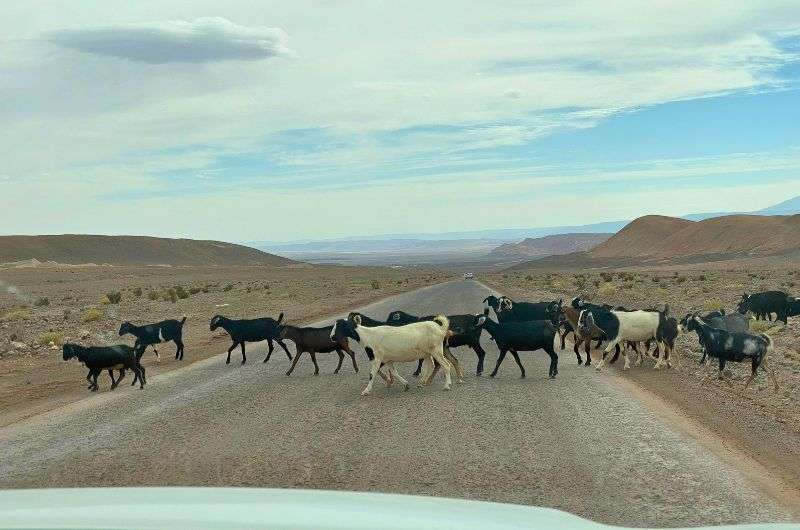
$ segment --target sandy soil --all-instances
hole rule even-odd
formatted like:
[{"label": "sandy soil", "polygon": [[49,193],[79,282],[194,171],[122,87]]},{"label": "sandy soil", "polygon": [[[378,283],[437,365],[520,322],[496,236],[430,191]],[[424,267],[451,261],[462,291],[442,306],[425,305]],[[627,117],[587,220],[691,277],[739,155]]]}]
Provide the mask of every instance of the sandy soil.
[{"label": "sandy soil", "polygon": [[[723,382],[713,377],[702,384],[703,376],[718,369],[715,363],[702,368],[699,364],[700,351],[695,334],[681,335],[677,341],[678,364],[671,369],[652,370],[652,361],[623,373],[618,365],[610,369],[649,393],[664,400],[677,410],[715,433],[732,449],[748,455],[800,491],[800,339],[800,318],[793,318],[788,326],[759,323],[774,338],[776,349],[769,362],[779,378],[780,388],[777,394],[762,373],[747,392],[740,396],[750,366],[729,364]],[[726,268],[719,264],[690,268],[680,267],[602,271],[613,276],[611,282],[598,271],[563,273],[536,271],[518,271],[490,274],[484,278],[488,284],[515,299],[534,301],[563,298],[567,301],[579,293],[590,299],[631,308],[670,305],[672,313],[680,318],[690,311],[708,311],[718,306],[732,312],[742,293],[773,289],[796,292],[800,279],[795,268],[734,269],[729,262]],[[569,340],[561,359],[576,363]]]},{"label": "sandy soil", "polygon": [[[53,267],[0,269],[0,426],[84,397],[85,389],[81,382],[85,369],[77,363],[64,363],[61,356],[60,343],[72,341],[88,345],[133,344],[133,336],[119,337],[117,332],[122,321],[142,323],[187,316],[184,332],[185,356],[182,362],[174,360],[174,344],[160,346],[161,360],[158,364],[151,349],[145,354],[144,365],[154,367],[148,374],[165,372],[208,357],[227,348],[230,339],[221,331],[211,335],[208,328],[209,318],[218,313],[236,318],[275,317],[283,311],[288,322],[307,322],[393,294],[444,280],[448,273],[416,268],[391,269],[387,268],[319,266],[267,267],[136,267],[95,266],[91,267]],[[169,290],[183,287],[187,298],[170,300]],[[118,292],[123,295],[119,304],[107,304],[106,295]],[[85,321],[89,311],[97,311],[98,320]],[[50,303],[43,306],[39,300],[44,298]]]}]

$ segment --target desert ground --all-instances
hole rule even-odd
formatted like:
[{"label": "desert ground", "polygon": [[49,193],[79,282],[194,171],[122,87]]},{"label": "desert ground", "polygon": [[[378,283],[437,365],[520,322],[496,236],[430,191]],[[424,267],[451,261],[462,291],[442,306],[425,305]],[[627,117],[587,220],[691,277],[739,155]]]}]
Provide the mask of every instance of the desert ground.
[{"label": "desert ground", "polygon": [[[557,379],[547,379],[547,357],[540,352],[521,354],[529,376],[522,380],[514,363],[508,359],[495,378],[474,376],[476,356],[469,350],[455,350],[467,369],[465,381],[444,392],[440,376],[430,386],[408,390],[376,384],[371,396],[359,396],[366,382],[366,357],[355,345],[361,370],[356,375],[350,366],[333,375],[334,356],[321,356],[321,375],[315,376],[309,359],[302,359],[291,378],[284,373],[290,361],[275,355],[268,363],[224,364],[224,356],[214,356],[179,370],[151,376],[144,391],[127,387],[95,394],[81,401],[0,429],[0,444],[6,457],[0,464],[0,487],[169,485],[282,487],[406,493],[497,501],[556,508],[608,524],[659,527],[798,520],[800,495],[782,476],[767,469],[752,455],[733,448],[737,440],[717,435],[692,418],[676,412],[670,402],[649,393],[616,367],[600,373],[576,366],[571,355],[562,355]],[[493,291],[478,282],[454,280],[383,299],[359,310],[374,317],[399,308],[415,314],[480,312],[483,298]],[[484,334],[488,367],[494,366],[498,351]],[[782,436],[771,428],[766,437]],[[745,411],[760,420],[760,412]]]},{"label": "desert ground", "polygon": [[[209,332],[209,321],[215,313],[235,318],[277,317],[281,311],[289,323],[307,322],[396,293],[448,279],[452,274],[418,268],[341,267],[296,265],[287,267],[186,267],[60,266],[0,269],[0,384],[0,426],[84,397],[86,393],[80,379],[85,370],[76,362],[64,363],[60,346],[65,342],[78,342],[85,345],[134,344],[132,335],[118,337],[119,325],[126,320],[139,324],[187,316],[184,332],[186,347],[184,361],[176,361],[172,342],[159,347],[160,360],[157,364],[152,348],[147,350],[143,361],[153,374],[178,368],[227,349],[231,341],[223,331]],[[121,301],[110,304],[109,295],[121,294]]]}]

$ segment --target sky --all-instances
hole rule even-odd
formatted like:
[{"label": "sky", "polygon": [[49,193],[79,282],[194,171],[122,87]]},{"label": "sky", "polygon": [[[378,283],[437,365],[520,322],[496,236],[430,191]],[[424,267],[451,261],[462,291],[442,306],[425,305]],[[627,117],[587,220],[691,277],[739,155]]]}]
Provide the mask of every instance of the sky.
[{"label": "sky", "polygon": [[3,2],[0,9],[0,234],[82,233],[135,234],[235,241],[317,239],[362,235],[575,225],[658,214],[756,210],[800,194],[800,12],[795,1],[433,2],[329,1],[65,1]]}]

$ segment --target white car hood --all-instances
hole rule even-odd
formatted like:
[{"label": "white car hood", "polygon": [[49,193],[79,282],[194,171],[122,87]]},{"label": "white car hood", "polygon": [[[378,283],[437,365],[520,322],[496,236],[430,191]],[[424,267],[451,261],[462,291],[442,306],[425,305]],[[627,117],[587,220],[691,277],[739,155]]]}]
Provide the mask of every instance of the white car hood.
[{"label": "white car hood", "polygon": [[[198,529],[213,528],[235,529],[244,528],[306,529],[322,530],[335,529],[389,529],[393,530],[448,529],[471,530],[508,529],[566,529],[575,530],[612,528],[558,510],[516,505],[453,499],[401,495],[308,490],[226,488],[87,488],[79,489],[8,490],[0,492],[0,528],[89,528],[132,529],[167,528],[171,530],[186,528]],[[797,525],[756,524],[716,528],[759,529],[798,529]]]}]

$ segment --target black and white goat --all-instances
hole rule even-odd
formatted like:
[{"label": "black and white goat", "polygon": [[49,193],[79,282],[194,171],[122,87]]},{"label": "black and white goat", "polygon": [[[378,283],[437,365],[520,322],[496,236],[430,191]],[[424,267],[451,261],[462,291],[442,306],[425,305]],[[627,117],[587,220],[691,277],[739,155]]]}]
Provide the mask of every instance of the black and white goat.
[{"label": "black and white goat", "polygon": [[[134,348],[127,345],[119,345],[103,347],[86,347],[72,343],[65,343],[62,348],[64,361],[76,358],[90,370],[86,378],[89,383],[88,390],[95,391],[99,389],[97,382],[98,374],[107,369],[112,381],[111,390],[115,389],[124,377],[126,369],[130,369],[134,374],[133,386],[138,379],[141,390],[146,383],[145,370],[140,363]],[[119,378],[115,380],[113,374],[113,370],[119,370],[120,374]]]},{"label": "black and white goat", "polygon": [[242,364],[246,363],[245,343],[267,340],[269,348],[268,353],[263,362],[268,361],[274,349],[273,341],[277,342],[283,349],[290,361],[292,357],[279,335],[283,314],[282,312],[277,320],[267,317],[266,318],[233,320],[220,315],[214,316],[210,322],[210,332],[220,328],[224,329],[230,336],[233,343],[228,350],[226,364],[230,364],[231,353],[237,346],[241,346],[242,358]]},{"label": "black and white goat", "polygon": [[172,319],[165,320],[157,323],[138,326],[127,321],[122,323],[119,330],[119,337],[128,334],[133,334],[136,338],[134,349],[140,359],[148,346],[152,346],[158,360],[161,359],[155,345],[165,342],[173,341],[177,347],[175,357],[178,361],[183,359],[184,347],[182,340],[182,329],[187,317],[185,315],[180,321]]},{"label": "black and white goat", "polygon": [[[582,319],[586,326],[596,325],[602,329],[608,342],[604,349],[603,356],[596,365],[596,370],[601,370],[605,362],[605,356],[620,343],[623,347],[621,348],[624,361],[624,370],[629,369],[630,365],[625,346],[626,341],[632,343],[638,356],[637,365],[643,361],[640,352],[638,343],[654,340],[661,345],[658,335],[659,326],[663,315],[658,312],[637,310],[633,311],[584,309],[579,318],[579,326]],[[656,367],[660,367],[663,357],[660,357]]]},{"label": "black and white goat", "polygon": [[742,362],[748,359],[751,361],[751,373],[742,392],[748,387],[757,373],[759,366],[771,377],[776,393],[779,387],[774,374],[766,365],[766,357],[774,348],[772,338],[765,334],[757,335],[746,333],[733,333],[712,327],[700,317],[694,316],[687,322],[687,330],[696,332],[701,341],[705,346],[709,356],[717,358],[719,362],[718,377],[722,379],[726,362]]},{"label": "black and white goat", "polygon": [[391,375],[391,379],[396,379],[408,389],[410,384],[399,374],[394,366],[394,362],[409,362],[424,359],[424,370],[418,386],[422,386],[432,377],[434,360],[440,364],[445,374],[445,391],[451,388],[451,363],[444,357],[443,344],[449,330],[449,322],[446,316],[438,315],[431,321],[423,321],[395,327],[391,326],[368,327],[361,325],[361,319],[357,314],[352,322],[344,319],[337,320],[331,332],[332,337],[339,334],[357,341],[364,349],[370,361],[370,376],[368,384],[361,394],[365,395],[370,394],[375,377],[379,372],[381,365],[385,364]]},{"label": "black and white goat", "polygon": [[[713,328],[724,330],[733,333],[748,333],[750,330],[750,322],[755,317],[737,312],[726,314],[724,310],[720,310],[711,312],[705,315],[700,315],[696,313],[691,313],[687,314],[680,320],[679,325],[681,332],[686,333],[689,329],[689,323],[693,317],[698,316],[708,325]],[[703,353],[700,364],[705,364],[707,361],[707,349],[701,336],[698,336]]]}]

